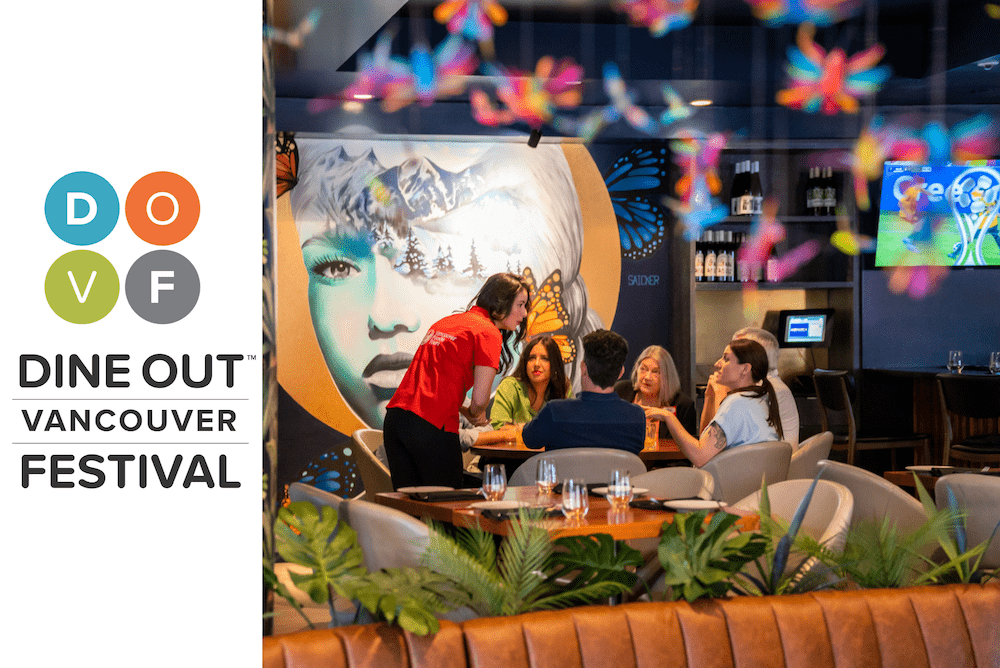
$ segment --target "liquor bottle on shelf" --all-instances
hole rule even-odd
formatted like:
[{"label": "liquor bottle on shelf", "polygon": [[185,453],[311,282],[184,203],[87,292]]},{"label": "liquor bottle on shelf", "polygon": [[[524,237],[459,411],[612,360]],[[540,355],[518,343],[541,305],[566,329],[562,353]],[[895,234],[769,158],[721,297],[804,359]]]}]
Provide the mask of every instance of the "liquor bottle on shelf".
[{"label": "liquor bottle on shelf", "polygon": [[704,233],[706,246],[704,260],[704,279],[708,282],[714,282],[716,271],[716,254],[714,242],[715,236],[713,231],[708,230]]},{"label": "liquor bottle on shelf", "polygon": [[765,276],[767,282],[778,282],[778,266],[777,259],[772,253],[766,261]]},{"label": "liquor bottle on shelf", "polygon": [[753,215],[753,196],[751,192],[751,161],[746,159],[743,163],[743,178],[741,184],[741,188],[737,215],[742,216],[749,216]]},{"label": "liquor bottle on shelf", "polygon": [[703,233],[696,243],[696,248],[694,260],[694,280],[701,283],[704,279],[704,254],[703,243],[705,234]]},{"label": "liquor bottle on shelf", "polygon": [[805,211],[806,215],[813,215],[815,206],[813,195],[813,189],[815,185],[816,177],[816,167],[810,167],[808,171],[808,175],[805,188]]},{"label": "liquor bottle on shelf", "polygon": [[726,275],[725,280],[728,282],[734,282],[736,275],[736,246],[735,239],[738,234],[731,231],[726,231],[727,253]]},{"label": "liquor bottle on shelf", "polygon": [[720,283],[727,281],[729,259],[729,255],[727,237],[732,232],[720,230],[716,232],[717,242],[715,268],[716,268],[715,281]]},{"label": "liquor bottle on shelf", "polygon": [[739,214],[739,206],[740,196],[742,192],[743,175],[743,162],[739,161],[734,164],[734,175],[731,186],[730,195],[730,215],[735,216]]},{"label": "liquor bottle on shelf", "polygon": [[825,193],[825,186],[823,176],[825,168],[817,167],[815,170],[816,174],[812,184],[810,199],[812,204],[811,210],[811,214],[815,216],[823,215],[823,204]]},{"label": "liquor bottle on shelf", "polygon": [[751,170],[750,193],[752,200],[752,215],[759,215],[762,213],[763,193],[760,177],[760,161],[753,161]]},{"label": "liquor bottle on shelf", "polygon": [[834,180],[832,167],[826,167],[826,176],[824,186],[824,215],[831,216],[836,215],[837,195],[836,185]]}]

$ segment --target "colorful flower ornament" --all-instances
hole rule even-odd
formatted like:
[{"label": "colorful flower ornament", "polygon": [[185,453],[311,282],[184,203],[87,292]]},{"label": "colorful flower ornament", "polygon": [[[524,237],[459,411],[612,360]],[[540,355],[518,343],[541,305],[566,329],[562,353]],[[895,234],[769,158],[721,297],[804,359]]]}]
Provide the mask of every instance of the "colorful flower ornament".
[{"label": "colorful flower ornament", "polygon": [[798,24],[807,21],[820,26],[832,25],[852,16],[862,4],[861,0],[747,0],[755,17],[771,27],[788,24]]},{"label": "colorful flower ornament", "polygon": [[726,136],[720,133],[705,135],[689,131],[681,131],[671,143],[675,161],[682,173],[675,186],[678,199],[666,203],[675,211],[684,227],[684,237],[690,241],[698,239],[706,228],[719,222],[728,215],[729,209],[718,202],[712,197],[721,191],[721,181],[718,174],[718,164],[721,151],[725,146]]},{"label": "colorful flower ornament", "polygon": [[379,36],[371,52],[361,52],[358,57],[358,72],[355,81],[343,91],[310,100],[307,104],[307,109],[312,113],[318,113],[339,105],[343,99],[361,99],[382,98],[391,85],[401,85],[410,75],[409,65],[405,60],[392,57],[391,44],[394,34],[390,31],[384,31]]},{"label": "colorful flower ornament", "polygon": [[298,49],[302,47],[307,36],[313,32],[322,14],[322,9],[318,8],[313,8],[293,30],[286,30],[265,24],[263,27],[263,36],[275,42],[282,43],[293,49]]},{"label": "colorful flower ornament", "polygon": [[496,85],[498,100],[505,106],[495,107],[486,92],[476,89],[470,95],[473,116],[477,122],[489,126],[507,125],[517,121],[524,122],[534,129],[538,129],[553,119],[557,108],[571,108],[579,105],[582,99],[581,86],[583,68],[567,58],[557,63],[552,56],[544,56],[537,63],[534,76],[511,72],[486,64],[487,74],[499,78]]},{"label": "colorful flower ornament", "polygon": [[692,21],[693,15],[699,5],[699,0],[616,0],[616,7],[627,15],[633,24],[647,27],[654,37],[661,37],[670,31],[687,27]]},{"label": "colorful flower ornament", "polygon": [[460,35],[470,40],[482,43],[492,40],[495,26],[500,27],[506,24],[508,17],[506,10],[495,0],[447,0],[435,8],[433,15],[437,22],[446,25],[449,33],[453,35]]},{"label": "colorful flower ornament", "polygon": [[775,97],[778,103],[789,108],[814,113],[818,111],[831,115],[839,112],[856,113],[859,108],[858,98],[873,96],[890,75],[890,69],[886,66],[874,66],[885,54],[884,46],[875,45],[849,58],[842,49],[836,48],[828,53],[814,41],[815,25],[806,22],[799,29],[797,36],[797,47],[789,47],[788,52],[789,61],[786,66],[790,87],[779,91]]}]

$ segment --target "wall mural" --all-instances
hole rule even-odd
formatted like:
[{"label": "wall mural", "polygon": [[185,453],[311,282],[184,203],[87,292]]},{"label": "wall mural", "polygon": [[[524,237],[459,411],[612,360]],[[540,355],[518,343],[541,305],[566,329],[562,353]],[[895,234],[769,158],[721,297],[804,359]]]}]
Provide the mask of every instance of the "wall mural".
[{"label": "wall mural", "polygon": [[[279,482],[303,480],[348,497],[361,485],[351,455],[350,432],[363,427],[381,428],[386,405],[430,325],[445,315],[466,309],[487,275],[502,271],[522,272],[534,285],[527,334],[548,333],[556,338],[577,390],[582,335],[600,327],[612,327],[622,306],[624,263],[658,261],[665,278],[667,253],[656,253],[664,238],[664,214],[656,204],[662,187],[645,180],[640,199],[620,157],[637,155],[618,146],[607,147],[605,174],[583,144],[542,144],[534,149],[520,142],[427,142],[282,135],[278,153],[278,374],[281,391]],[[652,342],[664,343],[665,332],[644,332],[636,350]],[[623,182],[634,190],[621,191]]]}]

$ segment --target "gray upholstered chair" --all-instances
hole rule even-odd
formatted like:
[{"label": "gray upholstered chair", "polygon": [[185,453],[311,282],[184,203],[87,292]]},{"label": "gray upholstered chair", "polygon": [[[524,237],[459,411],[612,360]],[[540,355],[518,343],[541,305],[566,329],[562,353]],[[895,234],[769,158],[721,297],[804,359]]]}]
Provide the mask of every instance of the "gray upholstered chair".
[{"label": "gray upholstered chair", "polygon": [[647,489],[650,496],[658,498],[685,499],[694,498],[711,499],[714,491],[714,480],[710,474],[704,470],[686,466],[675,466],[662,468],[632,476],[631,480],[633,487],[639,487]]},{"label": "gray upholstered chair", "polygon": [[806,478],[812,480],[815,476],[818,462],[828,458],[833,442],[833,432],[826,431],[815,435],[801,442],[799,448],[794,451],[791,457],[787,479],[795,479]]},{"label": "gray upholstered chair", "polygon": [[782,440],[743,445],[729,448],[717,455],[701,468],[714,478],[714,498],[728,504],[732,504],[759,490],[765,479],[768,485],[787,479],[792,447]]},{"label": "gray upholstered chair", "polygon": [[927,516],[920,502],[900,487],[873,473],[861,468],[830,460],[821,460],[818,465],[822,470],[822,479],[836,482],[845,486],[852,492],[854,503],[852,524],[861,521],[880,522],[887,515],[895,525],[899,534],[910,533],[926,522]]},{"label": "gray upholstered chair", "polygon": [[540,453],[529,458],[509,476],[508,486],[531,486],[535,484],[534,477],[538,459],[545,457],[555,459],[557,471],[557,479],[561,481],[568,478],[581,478],[590,483],[607,482],[610,471],[617,468],[629,470],[634,475],[645,473],[647,469],[642,460],[633,452],[611,448],[565,448]]},{"label": "gray upholstered chair", "polygon": [[363,498],[373,502],[375,494],[383,492],[393,492],[389,468],[376,457],[376,451],[383,442],[383,431],[376,429],[358,429],[352,433],[352,439],[355,445],[355,457],[364,488],[364,494]]},{"label": "gray upholstered chair", "polygon": [[965,510],[966,516],[967,546],[973,547],[994,537],[980,564],[982,568],[1000,568],[1000,530],[995,529],[1000,523],[1000,477],[974,474],[954,474],[940,477],[935,486],[935,505],[940,509],[948,506],[949,489],[954,496],[960,509]]}]

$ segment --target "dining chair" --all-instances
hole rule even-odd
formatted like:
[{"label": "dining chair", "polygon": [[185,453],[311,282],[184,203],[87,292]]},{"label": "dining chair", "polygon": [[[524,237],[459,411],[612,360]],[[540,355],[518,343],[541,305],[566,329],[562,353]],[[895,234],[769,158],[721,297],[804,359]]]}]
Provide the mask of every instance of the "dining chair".
[{"label": "dining chair", "polygon": [[822,470],[821,479],[839,483],[851,490],[854,501],[852,524],[864,521],[881,522],[883,518],[888,517],[900,535],[911,533],[927,521],[927,515],[919,501],[900,487],[890,482],[884,478],[862,468],[830,460],[821,460],[818,465]]},{"label": "dining chair", "polygon": [[625,469],[635,475],[647,472],[646,466],[638,455],[628,451],[611,448],[583,447],[579,448],[566,448],[542,452],[527,459],[509,476],[508,486],[531,486],[535,484],[534,478],[538,460],[544,457],[556,461],[557,479],[561,481],[567,478],[582,478],[589,483],[607,482],[611,469]]},{"label": "dining chair", "polygon": [[[821,478],[817,484],[799,530],[813,538],[831,550],[840,552],[844,547],[853,512],[853,495],[845,485]],[[766,487],[772,516],[790,522],[813,480],[805,479],[779,481]],[[761,491],[759,490],[734,504],[734,508],[746,511],[759,511]],[[801,569],[803,573],[816,566],[820,562],[812,557]],[[796,567],[797,560],[789,559],[786,572]]]},{"label": "dining chair", "polygon": [[713,497],[727,504],[733,504],[759,489],[764,480],[769,485],[787,479],[792,449],[789,443],[782,441],[772,441],[760,443],[741,445],[724,450],[700,468],[712,475],[714,482]]},{"label": "dining chair", "polygon": [[896,451],[902,449],[913,450],[916,461],[918,449],[924,463],[930,463],[930,436],[923,433],[894,436],[870,435],[860,429],[854,414],[853,378],[849,376],[847,371],[814,369],[813,378],[820,411],[822,431],[832,431],[830,413],[843,414],[846,424],[846,433],[834,433],[833,450],[846,450],[846,459],[848,464],[855,465],[857,451],[881,450],[890,449],[891,469],[896,470]]},{"label": "dining chair", "polygon": [[949,492],[954,495],[958,507],[966,512],[967,547],[974,547],[992,538],[992,542],[980,561],[980,568],[1000,568],[1000,526],[1000,477],[985,475],[963,473],[941,476],[935,486],[935,502],[939,510],[949,506]]},{"label": "dining chair", "polygon": [[[976,376],[956,374],[940,374],[935,378],[938,389],[945,435],[942,464],[948,465],[952,459],[983,464],[990,463],[1000,465],[1000,436],[997,432],[997,420],[1000,416],[1000,376]],[[970,435],[956,437],[956,432],[971,431]],[[955,416],[961,416],[962,430],[957,430],[960,421]],[[990,420],[983,425],[982,420]]]},{"label": "dining chair", "polygon": [[364,499],[373,500],[375,494],[394,491],[391,481],[389,468],[376,456],[376,451],[383,443],[383,431],[376,429],[358,429],[353,432],[351,437],[355,445],[355,458],[364,488]]},{"label": "dining chair", "polygon": [[806,478],[812,480],[815,476],[818,462],[828,458],[833,442],[834,437],[832,432],[825,431],[806,439],[800,443],[799,448],[794,451],[791,457],[787,479],[795,479]]},{"label": "dining chair", "polygon": [[661,499],[688,499],[699,498],[708,500],[712,498],[715,483],[710,473],[703,470],[687,466],[676,466],[657,469],[631,477],[632,486],[647,489],[650,496]]}]

